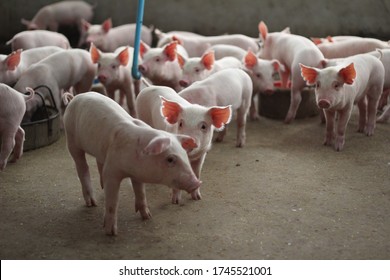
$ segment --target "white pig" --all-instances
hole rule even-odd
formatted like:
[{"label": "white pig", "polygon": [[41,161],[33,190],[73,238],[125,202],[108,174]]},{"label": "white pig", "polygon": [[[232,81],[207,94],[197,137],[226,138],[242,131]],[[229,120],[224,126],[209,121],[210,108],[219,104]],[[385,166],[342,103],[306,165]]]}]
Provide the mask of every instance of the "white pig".
[{"label": "white pig", "polygon": [[23,51],[20,49],[17,50],[8,55],[0,55],[0,82],[11,86],[15,84],[20,77],[21,74],[26,70],[33,64],[43,59],[52,54],[63,50],[62,48],[51,46],[46,47],[41,47]]},{"label": "white pig", "polygon": [[302,99],[301,92],[306,85],[300,74],[300,70],[299,63],[320,68],[324,60],[324,57],[315,44],[307,38],[297,35],[289,34],[285,32],[278,32],[268,33],[268,29],[264,22],[261,21],[258,26],[262,43],[262,47],[260,51],[259,57],[265,59],[276,59],[285,66],[285,71],[280,71],[281,78],[283,87],[287,87],[289,77],[291,76],[291,95],[290,106],[284,122],[289,123],[294,120],[299,106]]},{"label": "white pig", "polygon": [[69,49],[70,45],[69,40],[62,34],[56,32],[44,30],[33,30],[29,31],[25,31],[17,33],[13,38],[6,43],[7,45],[11,44],[12,51],[16,51],[17,49],[21,49],[25,50],[39,47],[50,46],[56,46],[65,49]]},{"label": "white pig", "polygon": [[[236,147],[242,147],[245,145],[246,137],[246,119],[251,103],[251,99],[253,87],[251,79],[247,73],[240,69],[235,69],[225,69],[218,72],[201,81],[196,82],[179,92],[179,95],[191,103],[206,106],[226,106],[231,105],[233,111],[237,111],[237,130]],[[220,142],[224,137],[226,132],[226,128],[220,132],[216,140]]]},{"label": "white pig", "polygon": [[[216,106],[210,107],[206,107],[196,104],[192,104],[178,95],[174,90],[168,87],[158,86],[150,86],[141,91],[136,100],[136,107],[138,114],[138,118],[155,128],[176,134],[183,134],[192,137],[198,147],[187,153],[193,170],[198,179],[200,179],[200,174],[207,152],[211,149],[211,145],[214,129],[221,130],[230,122],[231,116],[231,106],[220,107]],[[176,187],[172,194],[172,203],[179,204],[181,193]],[[190,194],[195,201],[201,199],[200,188]]]},{"label": "white pig", "polygon": [[[61,91],[73,87],[76,93],[85,92],[91,88],[96,72],[96,66],[92,63],[89,52],[81,49],[71,49],[73,50],[64,51],[53,54],[48,57],[29,67],[22,75],[14,87],[18,91],[23,92],[26,87],[34,88],[41,85],[45,85],[51,89],[57,109],[60,110],[61,106]],[[33,99],[27,102],[27,106],[25,120],[29,120],[37,109],[43,105],[41,99],[36,95]]]},{"label": "white pig", "polygon": [[[112,22],[110,18],[109,18],[100,25],[92,25],[86,21],[83,21],[84,29],[86,33],[86,43],[93,43],[96,47],[105,52],[114,52],[118,48],[124,46],[129,46],[134,47],[134,41],[136,28],[136,24],[129,24],[121,25],[116,27],[112,27]],[[141,26],[141,40],[150,45],[152,44],[152,30],[145,26]]]},{"label": "white pig", "polygon": [[203,57],[197,57],[187,58],[183,57],[178,54],[178,60],[180,65],[182,69],[182,77],[179,82],[182,87],[186,87],[192,84],[193,82],[202,80],[215,73],[223,69],[234,68],[241,68],[241,61],[234,57],[225,57],[215,61],[214,51],[208,51],[201,56]]},{"label": "white pig", "polygon": [[210,47],[207,51],[214,51],[215,59],[220,59],[226,57],[230,57],[228,56],[234,57],[240,60],[241,61],[245,56],[247,52],[247,51],[239,47],[231,45],[223,44],[218,44]]},{"label": "white pig", "polygon": [[242,66],[244,71],[250,75],[253,85],[252,103],[250,110],[250,118],[253,120],[258,119],[257,110],[257,106],[255,105],[254,98],[257,93],[262,93],[271,94],[275,91],[274,84],[274,74],[280,71],[285,71],[284,67],[277,59],[269,60],[260,59],[249,49],[243,60]]},{"label": "white pig", "polygon": [[133,48],[129,47],[122,47],[118,49],[113,53],[104,53],[97,49],[92,42],[90,49],[92,62],[98,65],[97,75],[99,80],[104,86],[109,97],[114,99],[115,91],[119,89],[121,97],[119,104],[122,105],[123,101],[122,97],[125,95],[130,115],[134,117],[136,116],[135,105],[135,91],[138,95],[139,89],[139,81],[133,81],[131,73],[131,69],[133,60]]},{"label": "white pig", "polygon": [[8,158],[13,150],[13,157],[11,162],[15,162],[23,155],[23,145],[25,133],[20,125],[26,108],[26,102],[34,96],[34,92],[31,88],[27,88],[31,95],[26,96],[4,84],[0,83],[0,133],[1,139],[0,162],[0,171],[4,170],[7,164]]},{"label": "white pig", "polygon": [[152,48],[148,46],[148,45],[141,41],[140,46],[140,54],[142,61],[139,66],[139,71],[155,85],[168,86],[178,91],[181,89],[179,82],[181,78],[182,72],[179,62],[177,58],[177,53],[186,58],[188,56],[184,48],[175,41],[170,43],[165,46],[161,48]]},{"label": "white pig", "polygon": [[[302,75],[308,85],[315,85],[316,102],[319,108],[324,110],[326,121],[326,135],[324,145],[334,145],[336,151],[340,151],[344,148],[346,127],[351,115],[354,104],[357,104],[359,109],[359,124],[358,131],[370,136],[374,134],[378,101],[383,89],[384,77],[384,68],[382,63],[376,58],[368,54],[363,54],[350,57],[336,62],[337,66],[329,66],[323,70],[300,64]],[[337,122],[335,131],[335,122]]]},{"label": "white pig", "polygon": [[83,35],[82,20],[90,21],[93,16],[93,11],[94,7],[87,3],[83,1],[62,1],[47,5],[41,8],[36,14],[31,21],[23,19],[20,21],[30,30],[35,30],[39,29],[44,30],[48,30],[57,32],[60,26],[77,26],[80,33],[80,38],[78,46],[81,46],[82,42]]},{"label": "white pig", "polygon": [[201,183],[196,177],[191,168],[185,149],[190,150],[196,147],[194,140],[189,136],[175,135],[159,130],[154,129],[137,119],[132,118],[121,106],[111,99],[95,92],[87,92],[74,97],[65,111],[64,122],[68,149],[75,163],[78,175],[81,182],[83,194],[87,206],[95,206],[96,202],[91,184],[88,164],[85,157],[86,153],[95,157],[97,164],[103,189],[105,193],[105,205],[104,228],[107,235],[117,235],[118,194],[121,181],[125,178],[130,177],[135,195],[135,210],[140,212],[142,219],[149,219],[151,215],[147,203],[144,183],[162,184],[192,192],[199,187]]}]

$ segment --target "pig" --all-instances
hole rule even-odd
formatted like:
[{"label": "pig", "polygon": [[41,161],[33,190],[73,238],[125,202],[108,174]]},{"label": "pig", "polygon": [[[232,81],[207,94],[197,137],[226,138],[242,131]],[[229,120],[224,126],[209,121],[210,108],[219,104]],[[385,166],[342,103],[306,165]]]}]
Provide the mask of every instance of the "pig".
[{"label": "pig", "polygon": [[24,51],[21,49],[14,51],[8,55],[0,55],[0,82],[12,86],[16,83],[20,76],[28,67],[52,54],[63,50],[62,48],[51,46],[47,47],[41,47],[28,50]]},{"label": "pig", "polygon": [[311,37],[310,39],[317,45],[319,45],[323,43],[329,43],[340,42],[346,40],[358,38],[362,38],[361,37],[355,36],[347,36],[344,35],[340,36],[328,36],[325,38]]},{"label": "pig", "polygon": [[80,47],[82,43],[84,34],[83,33],[83,26],[81,20],[90,21],[93,16],[93,11],[94,7],[87,3],[83,1],[61,1],[51,4],[47,5],[41,8],[36,14],[31,21],[24,19],[21,20],[22,24],[26,25],[28,30],[48,30],[57,32],[60,26],[77,26],[80,34],[80,39],[78,45]]},{"label": "pig", "polygon": [[[71,86],[78,93],[87,91],[91,88],[96,72],[96,67],[92,62],[88,51],[80,49],[74,49],[55,53],[31,66],[23,73],[13,88],[21,92],[27,87],[34,88],[41,85],[45,85],[51,89],[57,110],[61,110],[61,95],[62,90],[68,90]],[[24,118],[25,121],[29,121],[36,110],[43,105],[40,96],[36,96],[26,104],[26,114]]]},{"label": "pig", "polygon": [[277,32],[269,33],[266,25],[262,20],[258,26],[260,34],[260,39],[262,43],[262,47],[259,53],[259,57],[265,59],[276,59],[284,65],[285,71],[280,71],[281,78],[283,87],[287,87],[289,77],[291,74],[291,93],[290,106],[284,122],[287,124],[291,123],[295,118],[299,106],[302,99],[301,92],[306,85],[300,74],[300,70],[299,63],[309,66],[320,68],[323,68],[324,57],[322,53],[312,41],[304,37],[298,35],[290,34],[286,32]]},{"label": "pig", "polygon": [[0,133],[1,139],[0,162],[0,171],[4,171],[9,157],[13,150],[13,156],[11,162],[15,162],[23,155],[23,145],[25,134],[24,130],[20,126],[26,107],[26,102],[34,97],[34,91],[30,88],[25,89],[31,93],[28,96],[24,95],[5,84],[0,83]]},{"label": "pig", "polygon": [[223,69],[232,68],[241,68],[241,61],[234,57],[225,57],[215,61],[214,51],[210,51],[203,54],[202,57],[190,58],[187,59],[179,55],[178,56],[178,60],[183,72],[181,80],[179,82],[182,87],[186,87],[192,84],[193,82],[202,80],[206,78],[212,74],[217,72]]},{"label": "pig", "polygon": [[118,194],[121,181],[125,178],[130,178],[132,183],[135,196],[135,210],[140,212],[142,219],[149,219],[151,215],[147,202],[144,183],[161,184],[176,188],[180,188],[190,193],[195,191],[201,185],[191,168],[186,152],[197,147],[193,138],[182,135],[176,135],[163,131],[154,129],[140,120],[132,118],[121,106],[111,99],[98,93],[92,92],[87,92],[74,97],[66,109],[64,117],[64,124],[68,150],[75,163],[78,175],[81,182],[83,195],[87,206],[96,206],[96,202],[91,184],[88,164],[85,157],[86,153],[96,158],[101,184],[105,194],[104,230],[107,235],[117,235]]},{"label": "pig", "polygon": [[331,59],[336,58],[343,58],[355,55],[369,52],[374,51],[377,49],[390,49],[389,42],[385,42],[377,39],[371,38],[367,38],[356,37],[348,39],[342,40],[336,43],[331,43],[327,42],[319,44],[317,46],[323,54],[325,58]]},{"label": "pig", "polygon": [[210,47],[207,51],[214,51],[214,55],[216,60],[221,59],[225,57],[234,57],[240,60],[241,61],[245,56],[247,52],[247,51],[239,47],[231,45],[223,44],[218,44]]},{"label": "pig", "polygon": [[[198,179],[200,179],[201,170],[207,153],[211,148],[214,129],[218,131],[223,129],[231,120],[231,106],[217,107],[219,106],[206,107],[199,105],[190,103],[177,94],[172,88],[161,86],[150,86],[141,91],[136,100],[136,107],[138,114],[138,118],[154,128],[177,134],[183,134],[192,137],[198,147],[187,153],[193,170]],[[172,194],[172,203],[178,204],[181,198],[181,193],[179,189],[174,188]],[[197,200],[201,199],[200,188],[191,193],[192,199]]]},{"label": "pig", "polygon": [[181,34],[176,34],[171,36],[165,36],[164,39],[159,40],[158,45],[156,46],[160,47],[172,41],[178,41],[185,48],[188,53],[189,57],[200,57],[208,49],[212,46],[218,44],[226,44],[236,46],[246,50],[250,49],[254,51],[258,51],[258,45],[257,43],[258,39],[249,37],[241,34],[234,34],[214,36],[197,36]]},{"label": "pig", "polygon": [[[308,85],[315,85],[316,101],[319,108],[324,110],[326,121],[326,133],[324,145],[330,146],[334,143],[334,147],[336,151],[341,151],[345,143],[345,132],[354,104],[357,104],[359,109],[359,123],[358,132],[363,132],[368,136],[373,135],[375,127],[377,108],[379,98],[382,92],[384,81],[384,67],[380,60],[368,54],[363,54],[350,57],[337,61],[335,66],[328,66],[323,69],[318,69],[314,67],[310,67],[300,64],[302,76]],[[335,122],[337,122],[335,131]]]},{"label": "pig", "polygon": [[131,73],[131,69],[133,60],[133,48],[129,47],[122,47],[118,49],[113,53],[104,53],[95,47],[93,43],[91,43],[90,51],[92,62],[98,65],[97,75],[99,80],[104,86],[109,97],[114,99],[115,91],[120,89],[121,99],[119,103],[121,106],[123,102],[122,96],[125,96],[130,115],[134,117],[136,116],[134,102],[135,104],[135,95],[134,90],[138,95],[139,89],[139,81],[133,81]]},{"label": "pig", "polygon": [[378,50],[368,53],[380,59],[384,66],[385,72],[384,84],[383,88],[383,92],[380,99],[378,106],[379,111],[380,110],[384,110],[383,109],[388,102],[388,98],[390,94],[390,49],[376,49]]},{"label": "pig", "polygon": [[188,56],[184,48],[175,41],[170,43],[165,46],[161,48],[151,48],[141,40],[140,47],[140,54],[142,61],[139,65],[139,70],[143,76],[147,78],[155,85],[167,86],[172,88],[178,91],[181,89],[180,82],[182,71],[179,62],[177,58],[177,53],[181,55],[181,57],[187,58]]},{"label": "pig", "polygon": [[251,78],[253,85],[252,103],[250,109],[250,119],[254,120],[258,119],[258,116],[256,106],[254,99],[255,95],[258,93],[272,94],[275,90],[274,85],[274,75],[280,71],[284,72],[285,70],[284,66],[279,61],[275,59],[271,60],[266,60],[257,58],[255,54],[250,50],[248,50],[243,60],[242,64],[242,68]]},{"label": "pig", "polygon": [[[83,21],[84,32],[86,32],[86,43],[94,43],[95,46],[102,51],[107,52],[113,52],[120,47],[125,46],[129,46],[134,47],[134,41],[136,28],[136,24],[129,24],[121,25],[116,27],[112,27],[112,22],[110,18],[109,18],[100,25],[92,25],[86,21]],[[152,30],[147,27],[142,25],[141,30],[141,40],[150,46],[152,43]]]},{"label": "pig", "polygon": [[23,31],[18,33],[10,40],[6,43],[7,45],[11,44],[12,51],[17,51],[15,50],[21,49],[25,50],[39,47],[50,46],[56,46],[65,49],[70,49],[70,44],[68,39],[62,34],[56,32],[44,30],[33,30],[29,31]]},{"label": "pig", "polygon": [[[231,105],[233,111],[237,111],[237,130],[236,147],[242,147],[245,145],[246,137],[246,119],[251,103],[251,99],[253,88],[251,79],[247,73],[240,69],[231,68],[222,70],[210,76],[204,80],[196,82],[179,92],[179,95],[191,103],[206,106],[226,106]],[[223,141],[226,132],[226,128],[220,132],[216,140],[219,142]]]}]

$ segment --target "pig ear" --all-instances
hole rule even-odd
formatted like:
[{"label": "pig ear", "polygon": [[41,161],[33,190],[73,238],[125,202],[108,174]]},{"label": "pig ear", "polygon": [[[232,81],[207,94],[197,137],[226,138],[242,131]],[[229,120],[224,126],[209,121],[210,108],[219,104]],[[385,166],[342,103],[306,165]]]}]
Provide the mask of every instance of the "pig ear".
[{"label": "pig ear", "polygon": [[327,38],[326,38],[329,42],[333,43],[334,41],[332,37],[333,36],[327,36]]},{"label": "pig ear", "polygon": [[109,32],[109,31],[112,27],[112,22],[111,18],[109,18],[102,23],[102,28],[105,33]]},{"label": "pig ear", "polygon": [[176,49],[178,42],[176,41],[170,43],[164,47],[164,51],[163,51],[166,56],[167,56],[169,61],[174,61],[176,57]]},{"label": "pig ear", "polygon": [[19,65],[21,58],[22,49],[18,49],[7,56],[6,60],[7,68],[10,72],[11,71],[15,70],[18,65]]},{"label": "pig ear", "polygon": [[161,114],[169,124],[174,124],[178,122],[179,114],[180,114],[182,110],[181,106],[177,103],[172,101],[170,101],[161,96],[160,97],[162,101],[161,110]]},{"label": "pig ear", "polygon": [[195,141],[192,137],[184,135],[176,135],[177,138],[181,144],[184,149],[188,152],[189,152],[198,147],[198,146]]},{"label": "pig ear", "polygon": [[201,59],[201,63],[204,65],[207,70],[211,70],[212,66],[213,67],[215,59],[214,51],[209,51],[203,55]]},{"label": "pig ear", "polygon": [[98,62],[100,58],[100,51],[95,47],[93,43],[91,43],[90,49],[91,59],[94,64],[98,63]]},{"label": "pig ear", "polygon": [[21,22],[22,24],[27,26],[28,27],[30,23],[31,22],[27,20],[23,18],[22,17]]},{"label": "pig ear", "polygon": [[83,19],[81,19],[81,26],[83,31],[88,31],[91,25],[90,23]]},{"label": "pig ear", "polygon": [[256,55],[250,50],[249,49],[244,59],[245,65],[247,68],[252,69],[258,62]]},{"label": "pig ear", "polygon": [[128,64],[129,60],[129,54],[128,47],[127,47],[118,54],[116,59],[119,61],[122,66],[126,66]]},{"label": "pig ear", "polygon": [[258,26],[259,31],[261,36],[263,40],[267,40],[266,39],[268,33],[268,29],[266,25],[263,21],[261,21]]},{"label": "pig ear", "polygon": [[322,42],[321,38],[315,37],[310,37],[311,41],[312,40],[315,45],[318,45],[322,43]]},{"label": "pig ear", "polygon": [[172,36],[172,41],[176,41],[179,43],[177,44],[183,45],[183,43],[181,39],[180,39],[175,35]]},{"label": "pig ear", "polygon": [[285,68],[283,64],[282,64],[277,60],[275,59],[271,61],[274,69],[274,71],[279,71],[279,70],[283,72],[285,72]]},{"label": "pig ear", "polygon": [[354,63],[352,63],[347,66],[347,67],[341,69],[338,73],[343,79],[345,83],[350,85],[353,84],[354,80],[356,77],[356,71],[354,67]]},{"label": "pig ear", "polygon": [[232,115],[232,110],[230,104],[229,106],[223,107],[212,107],[209,111],[214,127],[218,130],[222,130],[226,124],[228,124],[230,122]]},{"label": "pig ear", "polygon": [[306,66],[300,63],[301,70],[301,74],[303,78],[309,86],[310,85],[314,85],[317,79],[318,73],[318,72],[315,68],[309,67]]},{"label": "pig ear", "polygon": [[147,155],[157,155],[162,153],[168,149],[171,143],[171,139],[167,137],[158,136],[154,138],[153,138],[146,147],[145,146],[144,153]]},{"label": "pig ear", "polygon": [[177,52],[177,56],[180,67],[183,68],[186,62],[186,59],[178,53]]},{"label": "pig ear", "polygon": [[150,48],[147,44],[142,41],[140,41],[140,50],[139,50],[141,58],[143,58],[144,55]]}]

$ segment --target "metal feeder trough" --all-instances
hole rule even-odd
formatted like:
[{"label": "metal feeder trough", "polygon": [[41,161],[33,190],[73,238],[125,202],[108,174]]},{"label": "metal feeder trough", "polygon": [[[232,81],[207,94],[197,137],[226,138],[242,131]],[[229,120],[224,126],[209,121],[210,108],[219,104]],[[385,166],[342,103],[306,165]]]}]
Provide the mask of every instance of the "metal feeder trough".
[{"label": "metal feeder trough", "polygon": [[[55,105],[54,99],[51,91],[48,87],[44,86],[40,86],[34,89],[35,92],[43,101],[44,106],[40,107],[34,114],[30,122],[22,122],[21,127],[24,129],[25,133],[24,151],[32,150],[52,144],[60,138],[60,114],[58,110]],[[46,87],[50,94],[50,99],[51,104],[46,104],[44,96],[39,90]]]},{"label": "metal feeder trough", "polygon": [[[259,93],[259,100],[258,111],[260,115],[268,118],[277,119],[283,119],[286,117],[290,104],[290,97],[291,93],[290,89],[276,89],[273,94],[269,94]],[[319,110],[316,104],[314,89],[310,88],[304,88],[302,92],[302,100],[298,108],[296,116],[297,119],[317,116],[319,114]]]}]

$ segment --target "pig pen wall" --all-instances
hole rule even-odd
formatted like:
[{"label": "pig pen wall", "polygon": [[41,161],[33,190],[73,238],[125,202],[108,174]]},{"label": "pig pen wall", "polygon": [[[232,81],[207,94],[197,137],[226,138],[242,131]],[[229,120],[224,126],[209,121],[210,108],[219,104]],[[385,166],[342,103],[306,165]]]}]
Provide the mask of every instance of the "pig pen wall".
[{"label": "pig pen wall", "polygon": [[[145,6],[144,25],[153,25],[165,31],[176,30],[185,30],[207,35],[213,35],[227,33],[241,33],[254,37],[258,36],[257,26],[260,20],[264,20],[271,31],[277,31],[289,26],[293,33],[305,36],[315,36],[340,35],[344,34],[374,37],[385,40],[390,40],[390,0],[377,1],[365,0],[360,1],[338,0],[292,0],[288,1],[282,0],[156,0],[145,0]],[[43,6],[58,1],[42,0],[0,0],[0,50],[4,49],[4,43],[10,39],[16,33],[24,30],[24,26],[20,22],[21,18],[31,19],[38,9]],[[88,0],[88,2],[96,5],[93,23],[100,23],[108,17],[112,18],[114,26],[128,23],[135,22],[138,0]]]}]

